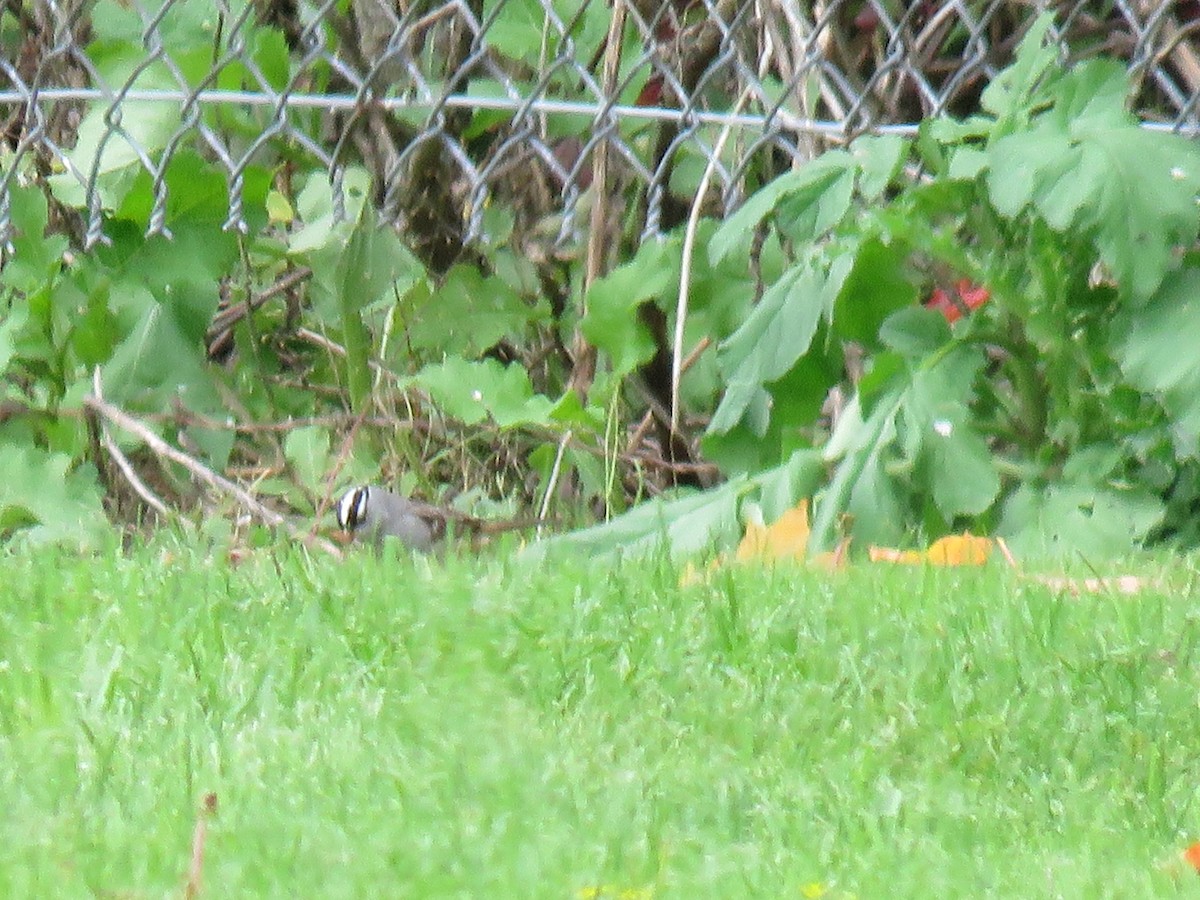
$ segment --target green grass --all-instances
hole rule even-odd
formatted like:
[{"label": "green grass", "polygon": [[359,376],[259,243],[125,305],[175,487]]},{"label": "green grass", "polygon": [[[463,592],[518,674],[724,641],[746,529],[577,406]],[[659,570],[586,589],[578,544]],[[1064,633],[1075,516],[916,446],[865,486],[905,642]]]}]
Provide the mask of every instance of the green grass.
[{"label": "green grass", "polygon": [[182,893],[198,803],[207,791],[219,796],[203,861],[206,897],[587,897],[603,886],[606,897],[919,897],[1140,897],[1194,894],[1200,877],[1162,866],[1200,833],[1196,762],[1200,739],[1200,628],[1187,572],[1170,588],[1133,597],[1063,597],[1001,571],[859,569],[846,573],[721,571],[706,585],[683,588],[668,565],[639,563],[610,570],[588,559],[542,565],[357,559],[345,565],[267,550],[238,567],[183,551],[169,558],[160,548],[107,559],[18,554],[0,560],[0,896],[157,897]]}]

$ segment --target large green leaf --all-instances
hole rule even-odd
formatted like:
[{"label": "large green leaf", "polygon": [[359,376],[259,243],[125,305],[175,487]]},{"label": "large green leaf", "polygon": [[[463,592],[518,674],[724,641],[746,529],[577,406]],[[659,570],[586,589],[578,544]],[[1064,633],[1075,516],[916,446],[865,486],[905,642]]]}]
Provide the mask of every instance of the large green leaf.
[{"label": "large green leaf", "polygon": [[810,350],[781,378],[768,384],[753,396],[737,426],[723,433],[707,431],[701,444],[704,457],[719,466],[726,475],[754,473],[778,464],[796,451],[811,448],[813,428],[831,387],[839,381],[843,374],[841,347],[822,339],[823,329],[819,329]]},{"label": "large green leaf", "polygon": [[105,291],[112,319],[106,319],[119,337],[104,370],[105,389],[115,402],[159,411],[175,397],[192,410],[211,412],[218,406],[206,362],[205,334],[220,300],[219,283],[236,258],[236,242],[231,236],[201,225],[181,222],[172,241],[158,236],[142,239],[125,232],[113,247],[97,255],[106,266],[101,273],[111,282]]},{"label": "large green leaf", "polygon": [[407,344],[415,350],[435,351],[439,354],[477,356],[505,338],[520,342],[530,325],[544,320],[548,312],[544,306],[528,303],[501,279],[495,276],[486,276],[473,266],[458,265],[451,269],[437,289],[421,297],[422,302],[413,309],[406,328]]},{"label": "large green leaf", "polygon": [[125,406],[160,409],[167,405],[167,398],[180,392],[195,393],[195,387],[205,380],[202,350],[200,344],[186,326],[186,319],[177,315],[178,311],[168,299],[161,300],[145,289],[124,283],[119,320],[122,337],[104,368],[105,391],[113,401]]},{"label": "large green leaf", "polygon": [[974,391],[973,384],[984,362],[980,349],[970,345],[955,347],[944,354],[931,356],[928,362],[916,369],[901,404],[903,428],[900,438],[908,454],[923,472],[923,483],[928,486],[938,510],[948,523],[963,515],[978,515],[990,507],[1000,492],[1000,481],[992,455],[982,437],[972,424],[970,407]]},{"label": "large green leaf", "polygon": [[[81,208],[87,203],[88,183],[94,182],[100,205],[106,209],[114,209],[120,206],[137,173],[146,169],[141,156],[156,159],[180,125],[179,110],[168,103],[124,99],[119,108],[119,115],[114,115],[107,102],[96,103],[87,112],[77,129],[74,145],[66,155],[72,170],[51,176],[47,180],[56,198],[65,205]],[[136,85],[139,89],[171,89],[179,87],[164,67],[152,66],[139,73]]]},{"label": "large green leaf", "polygon": [[422,272],[419,266],[391,228],[381,227],[372,205],[364,202],[357,222],[338,261],[334,278],[343,342],[346,352],[347,383],[354,409],[362,409],[370,390],[372,379],[369,364],[371,338],[363,320],[363,310],[400,280],[408,284]]},{"label": "large green leaf", "polygon": [[824,468],[820,455],[810,451],[794,454],[783,463],[750,477],[737,477],[712,490],[669,499],[657,499],[643,504],[605,523],[534,544],[523,553],[533,559],[556,551],[585,552],[593,555],[632,554],[664,549],[673,554],[686,554],[733,544],[742,533],[738,510],[744,498],[755,496],[767,516],[773,519],[809,495]]},{"label": "large green leaf", "polygon": [[828,318],[853,262],[849,254],[832,259],[827,267],[823,259],[812,257],[784,273],[781,279],[767,291],[744,324],[721,345],[721,367],[726,374],[726,392],[711,421],[708,431],[719,434],[727,432],[739,422],[764,385],[785,375],[808,350],[822,317]]},{"label": "large green leaf", "polygon": [[[847,188],[841,177],[854,168],[854,159],[846,151],[829,151],[797,171],[780,176],[753,195],[720,227],[709,242],[709,256],[711,265],[716,266],[736,251],[740,255],[747,252],[754,232],[762,220],[784,201],[789,203],[788,218],[795,218],[810,210],[820,210],[822,198],[827,190],[834,188],[841,198]],[[826,227],[836,220],[835,213],[839,206],[844,214],[844,206],[840,199],[833,205],[824,209],[823,213],[813,219],[826,223]]]},{"label": "large green leaf", "polygon": [[1090,560],[1119,557],[1139,548],[1146,537],[1162,518],[1164,506],[1160,498],[1146,491],[1125,486],[1072,482],[1064,482],[1041,487],[1031,484],[1021,485],[1007,501],[998,533],[1004,537],[1018,556],[1081,554]]},{"label": "large green leaf", "polygon": [[1077,67],[1060,82],[1055,110],[1042,115],[1032,129],[1001,137],[989,147],[987,184],[993,205],[1005,216],[1015,217],[1031,206],[1057,231],[1077,230],[1092,240],[1100,257],[1114,275],[1124,295],[1140,302],[1150,298],[1174,264],[1176,248],[1194,242],[1200,223],[1195,197],[1200,188],[1200,151],[1190,142],[1177,136],[1152,133],[1140,127],[1123,105],[1127,78],[1121,68],[1110,63],[1096,62]]},{"label": "large green leaf", "polygon": [[51,454],[32,446],[0,443],[0,467],[6,475],[0,482],[0,530],[6,534],[15,531],[21,540],[37,545],[54,543],[78,546],[99,546],[110,531],[101,501],[101,494],[94,469],[89,466],[72,469],[71,458],[61,454]]},{"label": "large green leaf", "polygon": [[505,366],[493,359],[469,361],[459,357],[451,357],[441,363],[425,367],[412,380],[425,388],[442,412],[468,425],[481,423],[490,419],[502,428],[530,425],[550,425],[556,406],[550,399],[533,391],[528,374],[519,364]]},{"label": "large green leaf", "polygon": [[835,541],[837,521],[847,512],[853,517],[855,537],[861,541],[892,541],[918,526],[919,497],[929,495],[946,525],[960,516],[978,515],[991,507],[1000,493],[1000,481],[991,452],[973,423],[970,407],[974,381],[984,359],[975,346],[951,344],[907,365],[898,354],[872,389],[874,397],[865,417],[859,394],[844,411],[824,452],[827,459],[837,465],[830,487],[818,497],[812,540],[814,549],[826,549]]},{"label": "large green leaf", "polygon": [[833,314],[834,331],[838,337],[873,347],[878,346],[879,329],[887,317],[896,311],[913,306],[917,299],[917,291],[907,274],[909,249],[898,242],[888,243],[876,238],[870,238],[856,245],[847,245],[846,253],[853,257],[853,265],[840,288]]},{"label": "large green leaf", "polygon": [[879,331],[880,342],[906,357],[918,360],[928,356],[946,344],[951,338],[950,326],[942,314],[919,306],[909,306],[896,311],[885,320]]},{"label": "large green leaf", "polygon": [[614,376],[619,378],[633,371],[652,357],[655,351],[654,339],[637,315],[637,308],[647,301],[664,298],[673,290],[677,292],[679,277],[679,241],[645,241],[634,258],[593,283],[588,291],[587,312],[581,323],[582,332],[591,344],[610,358]]},{"label": "large green leaf", "polygon": [[1170,416],[1177,453],[1195,458],[1200,452],[1200,368],[1196,361],[1197,338],[1200,334],[1200,270],[1194,263],[1167,280],[1162,289],[1145,307],[1126,312],[1113,323],[1112,338],[1114,353],[1125,375],[1134,386],[1156,395]]},{"label": "large green leaf", "polygon": [[738,533],[738,500],[749,488],[744,480],[726,482],[719,488],[670,500],[656,499],[640,505],[608,522],[534,544],[525,553],[534,558],[560,550],[602,556],[617,553],[635,554],[663,548],[683,555],[733,541]]}]

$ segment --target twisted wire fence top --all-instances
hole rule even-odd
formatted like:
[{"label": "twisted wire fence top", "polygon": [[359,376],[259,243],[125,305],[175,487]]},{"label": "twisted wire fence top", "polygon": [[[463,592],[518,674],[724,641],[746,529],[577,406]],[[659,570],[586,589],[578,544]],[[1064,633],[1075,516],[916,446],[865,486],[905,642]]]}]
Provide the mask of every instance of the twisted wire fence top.
[{"label": "twisted wire fence top", "polygon": [[186,3],[181,0],[11,0],[0,6],[0,246],[9,240],[13,186],[42,178],[65,205],[80,209],[83,246],[104,240],[105,220],[131,182],[148,179],[151,202],[142,219],[148,232],[169,234],[172,185],[191,159],[216,167],[225,177],[228,228],[245,230],[270,186],[283,189],[316,168],[328,174],[340,204],[349,172],[364,170],[384,216],[411,229],[446,228],[446,215],[421,215],[421,204],[434,198],[459,221],[463,241],[489,238],[487,209],[499,197],[516,218],[539,223],[561,244],[581,229],[579,210],[602,151],[613,167],[604,189],[629,199],[645,235],[673,226],[710,166],[716,178],[716,213],[737,203],[746,188],[865,130],[913,131],[924,116],[975,112],[982,89],[1007,62],[1037,12],[1052,8],[1064,60],[1109,54],[1126,62],[1134,83],[1134,108],[1148,126],[1194,134],[1200,126],[1200,4],[1192,0],[1060,0],[528,0],[220,0]]}]

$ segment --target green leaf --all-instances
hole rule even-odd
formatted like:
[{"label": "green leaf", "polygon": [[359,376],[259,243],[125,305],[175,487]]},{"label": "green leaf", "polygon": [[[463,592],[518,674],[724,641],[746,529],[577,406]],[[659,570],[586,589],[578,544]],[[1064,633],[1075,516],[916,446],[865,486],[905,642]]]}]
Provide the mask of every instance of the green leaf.
[{"label": "green leaf", "polygon": [[992,454],[982,436],[966,421],[955,423],[948,419],[935,420],[933,432],[928,438],[929,465],[933,499],[938,509],[948,522],[959,516],[974,516],[984,512],[997,500],[1001,485]]},{"label": "green leaf", "polygon": [[879,339],[883,344],[912,359],[921,359],[931,354],[951,340],[950,327],[943,315],[920,306],[909,306],[892,313],[879,328]]},{"label": "green leaf", "polygon": [[109,308],[107,300],[107,290],[94,290],[86,301],[86,306],[76,311],[82,314],[74,321],[71,331],[71,345],[83,367],[89,369],[106,361],[110,358],[118,338],[116,320]]},{"label": "green leaf", "polygon": [[783,377],[808,350],[821,317],[827,317],[850,268],[851,260],[848,256],[836,257],[827,270],[823,260],[811,259],[791,269],[767,291],[744,324],[720,346],[721,364],[727,375],[726,392],[710,423],[709,432],[719,434],[727,431],[737,424],[763,384]]},{"label": "green leaf", "polygon": [[323,489],[327,472],[330,470],[330,457],[331,439],[328,429],[317,426],[306,426],[289,431],[284,442],[284,454],[299,482],[313,495],[319,495]]},{"label": "green leaf", "polygon": [[1001,215],[1011,218],[1018,216],[1053,184],[1069,172],[1076,156],[1066,135],[1043,128],[1034,132],[1022,132],[1004,137],[994,143],[988,150],[987,183],[992,204]]},{"label": "green leaf", "polygon": [[1184,456],[1196,458],[1200,453],[1200,368],[1196,364],[1196,339],[1200,332],[1200,269],[1192,265],[1168,279],[1159,293],[1145,307],[1127,311],[1112,324],[1112,342],[1115,356],[1129,382],[1139,389],[1156,395],[1171,418],[1171,428],[1177,451]]},{"label": "green leaf", "polygon": [[1063,76],[1053,90],[1054,106],[1047,116],[1064,128],[1085,129],[1104,129],[1137,124],[1137,120],[1128,110],[1127,103],[1130,90],[1129,72],[1123,64],[1113,59],[1092,59],[1080,63]]},{"label": "green leaf", "polygon": [[[949,349],[941,348],[915,366],[900,372],[895,365],[901,358],[896,354],[878,386],[868,415],[864,418],[861,392],[844,411],[825,449],[826,460],[839,460],[832,483],[819,499],[813,529],[812,549],[826,549],[833,543],[836,522],[844,512],[853,515],[857,540],[894,540],[914,526],[912,500],[929,495],[947,524],[959,516],[980,514],[992,506],[1002,486],[989,448],[972,423],[970,406],[975,378],[984,361],[978,347],[949,345]],[[887,356],[875,355],[876,363]]]},{"label": "green leaf", "polygon": [[101,502],[101,494],[94,469],[89,466],[74,468],[67,455],[47,453],[31,446],[0,443],[0,467],[6,475],[0,482],[0,526],[6,533],[17,532],[20,540],[33,545],[59,544],[93,547],[100,546],[111,533]]},{"label": "green leaf", "polygon": [[819,486],[825,475],[825,461],[821,452],[813,448],[793,452],[788,459],[781,464],[758,475],[754,480],[759,486],[759,502],[765,521],[775,521],[787,511],[793,509],[803,499],[809,497]]},{"label": "green leaf", "polygon": [[1015,117],[1029,110],[1046,75],[1058,62],[1058,44],[1046,40],[1050,29],[1054,23],[1054,13],[1045,11],[1033,23],[1019,44],[1014,62],[991,81],[982,93],[980,102],[983,109],[999,118]]},{"label": "green leaf", "polygon": [[0,271],[0,284],[28,294],[51,281],[63,265],[63,256],[69,245],[68,239],[61,234],[45,235],[48,218],[48,204],[42,193],[37,188],[14,186],[9,196],[11,221],[15,231],[12,241],[13,251]]},{"label": "green leaf", "polygon": [[850,145],[850,152],[860,170],[858,185],[859,192],[866,200],[873,200],[881,196],[898,173],[908,152],[909,141],[896,135],[862,135]]},{"label": "green leaf", "polygon": [[777,465],[798,450],[812,448],[812,429],[831,388],[843,375],[840,347],[832,346],[822,339],[822,329],[818,333],[809,352],[798,360],[788,373],[754,394],[737,426],[723,433],[705,432],[701,445],[704,457],[718,466],[725,475],[760,472],[765,468]]},{"label": "green leaf", "polygon": [[[715,267],[737,250],[740,255],[747,253],[755,228],[783,201],[789,199],[793,201],[788,215],[795,219],[811,208],[819,209],[822,196],[831,186],[836,185],[854,161],[846,151],[828,151],[799,170],[781,176],[754,194],[714,233],[708,247],[710,265]],[[822,220],[830,218],[835,210],[829,209],[820,216]]]},{"label": "green leaf", "polygon": [[988,158],[986,152],[976,147],[959,147],[952,150],[947,176],[952,179],[972,181],[986,170]]},{"label": "green leaf", "polygon": [[8,310],[0,321],[0,375],[6,374],[16,352],[16,338],[25,327],[29,317],[28,308],[21,306],[16,306]]},{"label": "green leaf", "polygon": [[775,211],[776,221],[781,234],[796,244],[817,240],[846,217],[851,204],[855,182],[855,172],[848,169],[840,173],[819,191],[801,191],[793,193],[781,199]]},{"label": "green leaf", "polygon": [[[97,251],[97,257],[107,265],[112,282],[108,298],[109,305],[123,323],[132,306],[125,302],[125,290],[147,289],[161,302],[168,306],[183,335],[199,347],[220,301],[220,282],[237,259],[237,241],[232,235],[218,230],[210,224],[184,221],[179,223],[172,240],[157,236],[146,238],[126,232],[119,241],[120,233],[114,234],[114,246]],[[135,314],[141,314],[141,304],[133,304]]]},{"label": "green leaf", "polygon": [[[217,234],[228,214],[227,178],[210,162],[191,150],[182,149],[171,158],[165,173],[167,192],[166,225],[172,229],[181,224],[194,229],[200,222],[212,226],[209,233]],[[154,204],[153,178],[150,173],[142,171],[134,178],[114,215],[137,223],[140,231],[148,224]],[[261,169],[250,167],[244,173],[243,199],[248,208],[252,209],[263,203],[267,176]]]},{"label": "green leaf", "polygon": [[490,419],[501,428],[511,428],[526,425],[550,425],[556,405],[548,398],[534,393],[527,373],[519,364],[505,366],[493,359],[470,361],[457,357],[451,357],[442,363],[425,367],[413,378],[413,382],[424,388],[444,413],[468,425],[477,424]]},{"label": "green leaf", "polygon": [[1090,146],[1081,146],[1077,153],[1069,153],[1062,159],[1069,168],[1061,171],[1047,172],[1039,185],[1039,195],[1034,198],[1038,208],[1051,228],[1065,232],[1073,226],[1090,203],[1104,194],[1107,160],[1098,148]]},{"label": "green leaf", "polygon": [[917,290],[907,276],[908,250],[898,242],[887,244],[874,237],[848,250],[847,256],[852,253],[853,265],[838,294],[833,317],[834,330],[838,337],[873,347],[878,345],[879,328],[888,316],[900,309],[913,306],[917,300]]},{"label": "green leaf", "polygon": [[581,322],[581,330],[590,343],[610,357],[614,377],[623,377],[651,358],[655,351],[654,341],[637,314],[637,307],[648,301],[663,298],[671,291],[677,291],[679,279],[679,245],[677,241],[646,241],[632,261],[616,268],[605,277],[595,280],[588,293],[587,314]]},{"label": "green leaf", "polygon": [[1000,492],[1000,480],[990,451],[986,443],[972,424],[970,406],[973,399],[975,381],[985,361],[977,346],[961,345],[930,357],[916,369],[901,404],[903,426],[899,435],[908,455],[918,464],[938,509],[948,523],[960,515],[978,515],[990,507]]},{"label": "green leaf", "polygon": [[737,501],[753,487],[749,481],[737,478],[715,489],[670,500],[656,499],[640,505],[608,522],[533,544],[521,554],[528,558],[539,559],[556,552],[585,552],[593,556],[604,556],[616,553],[637,554],[664,548],[675,554],[686,554],[733,542],[740,532]]},{"label": "green leaf", "polygon": [[838,523],[846,513],[859,512],[858,521],[868,525],[862,532],[856,524],[856,536],[870,535],[870,527],[875,529],[874,539],[884,539],[901,527],[900,517],[895,500],[890,495],[891,485],[882,475],[882,452],[895,438],[895,417],[903,397],[903,390],[897,386],[879,399],[870,415],[864,419],[857,396],[848,404],[826,446],[823,456],[828,463],[836,462],[836,468],[828,487],[815,498],[815,512],[809,544],[809,553],[831,549],[836,542]]},{"label": "green leaf", "polygon": [[[77,130],[74,146],[66,155],[79,177],[69,171],[51,176],[47,179],[56,198],[65,205],[80,208],[87,204],[87,182],[94,181],[103,208],[112,209],[119,207],[133,182],[130,177],[143,169],[139,149],[152,159],[157,158],[180,124],[179,110],[168,103],[125,99],[120,106],[119,124],[112,121],[108,103],[96,103],[85,115]],[[136,84],[139,89],[178,89],[177,85],[165,69],[152,67],[141,72]]]},{"label": "green leaf", "polygon": [[289,52],[284,36],[280,30],[258,30],[254,37],[254,59],[258,69],[265,77],[269,85],[277,91],[285,90],[290,75]]},{"label": "green leaf", "polygon": [[[471,109],[471,120],[463,131],[460,139],[466,141],[475,140],[500,127],[511,120],[512,113],[504,108],[494,108],[486,103],[481,103]],[[472,77],[464,94],[472,99],[485,101],[504,100],[510,97],[509,89],[504,82],[494,78]],[[510,6],[516,5],[505,2],[503,9],[508,12]],[[494,37],[495,33],[489,30],[489,37]],[[492,27],[501,26],[498,20]],[[491,229],[486,229],[488,234],[492,233]]]},{"label": "green leaf", "polygon": [[364,203],[357,222],[338,263],[335,278],[346,361],[347,382],[353,407],[357,410],[363,409],[369,394],[372,380],[369,365],[370,337],[362,317],[362,310],[400,279],[412,280],[421,273],[413,258],[390,228],[380,228],[373,206]]},{"label": "green leaf", "polygon": [[160,301],[147,291],[127,284],[122,286],[123,308],[119,319],[122,336],[104,367],[104,386],[109,399],[123,406],[158,410],[168,406],[171,397],[176,397],[193,409],[206,407],[211,395],[201,347],[177,315],[173,303]]},{"label": "green leaf", "polygon": [[370,195],[370,175],[361,167],[348,167],[343,176],[343,185],[346,219],[336,219],[333,191],[328,175],[323,172],[315,172],[308,177],[296,200],[296,212],[303,225],[288,238],[288,249],[291,254],[305,254],[332,245],[340,250],[361,214],[361,210]]},{"label": "green leaf", "polygon": [[749,477],[736,477],[716,488],[667,500],[659,498],[640,505],[608,522],[537,543],[523,551],[524,556],[536,559],[557,551],[584,552],[594,555],[607,555],[617,553],[637,554],[664,548],[673,555],[682,555],[734,543],[743,532],[738,513],[741,500],[756,493],[766,515],[772,518],[793,507],[815,487],[825,467],[820,454],[814,451],[803,451],[792,455],[783,463]]},{"label": "green leaf", "polygon": [[946,117],[924,120],[920,127],[920,138],[924,139],[923,144],[946,145],[959,144],[970,139],[981,139],[989,137],[995,128],[995,122],[991,118],[977,115],[960,121]]},{"label": "green leaf", "polygon": [[457,265],[450,270],[436,290],[424,296],[406,324],[408,344],[416,350],[435,350],[439,354],[477,356],[507,337],[519,342],[530,326],[548,317],[544,306],[530,304],[497,276],[484,276],[475,266]]},{"label": "green leaf", "polygon": [[212,227],[181,222],[172,241],[158,236],[144,239],[127,235],[96,256],[106,265],[111,284],[105,292],[118,340],[104,368],[105,387],[112,401],[158,411],[176,399],[195,411],[214,411],[219,408],[206,360],[204,337],[220,299],[219,284],[236,257],[236,243],[230,234],[215,233]]},{"label": "green leaf", "polygon": [[1002,137],[988,148],[988,189],[994,207],[1011,219],[1032,205],[1051,227],[1061,232],[1071,230],[1092,240],[1100,257],[1117,280],[1123,295],[1141,303],[1153,294],[1174,263],[1176,247],[1194,242],[1200,221],[1195,199],[1200,187],[1200,152],[1191,142],[1174,135],[1153,134],[1140,127],[1124,108],[1124,75],[1110,65],[1097,63],[1073,70],[1059,83],[1054,113],[1042,115],[1033,129]]},{"label": "green leaf", "polygon": [[604,426],[604,410],[593,407],[584,407],[579,395],[573,390],[567,389],[553,406],[550,412],[550,418],[561,425],[566,426],[580,427],[597,431],[601,431]]},{"label": "green leaf", "polygon": [[491,17],[488,33],[490,42],[509,58],[535,65],[544,49],[548,34],[556,34],[541,4],[536,0],[505,0],[501,2],[492,1],[487,4]]},{"label": "green leaf", "polygon": [[1174,263],[1176,247],[1194,243],[1200,218],[1195,198],[1200,188],[1200,150],[1186,139],[1173,135],[1153,134],[1135,126],[1078,135],[1081,142],[1091,141],[1108,162],[1095,216],[1098,233],[1096,243],[1102,257],[1124,292],[1141,301],[1153,295]]},{"label": "green leaf", "polygon": [[1139,548],[1152,529],[1161,521],[1165,506],[1158,497],[1141,489],[1073,482],[1043,486],[1028,484],[1020,486],[1006,503],[998,531],[1018,556],[1027,557],[1042,555],[1061,556],[1077,553],[1092,561],[1124,556]]},{"label": "green leaf", "polygon": [[900,383],[907,384],[911,378],[912,364],[899,353],[892,351],[881,351],[870,356],[864,362],[864,371],[858,383],[857,399],[865,415],[870,415],[879,399],[890,394],[893,388]]}]

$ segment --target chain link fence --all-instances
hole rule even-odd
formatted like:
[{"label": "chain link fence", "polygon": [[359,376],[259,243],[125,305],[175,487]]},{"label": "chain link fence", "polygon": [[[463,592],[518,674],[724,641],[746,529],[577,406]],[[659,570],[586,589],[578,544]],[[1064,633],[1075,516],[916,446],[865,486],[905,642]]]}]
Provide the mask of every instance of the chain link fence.
[{"label": "chain link fence", "polygon": [[150,233],[169,233],[172,176],[185,156],[218,168],[227,182],[228,228],[247,230],[249,210],[270,186],[291,197],[291,179],[324,169],[342,197],[349,171],[365,169],[384,216],[427,240],[460,246],[489,237],[489,209],[506,209],[519,225],[560,246],[586,226],[587,195],[600,191],[623,200],[616,213],[648,235],[676,225],[702,184],[713,183],[710,211],[720,215],[767,178],[867,129],[912,133],[924,116],[976,112],[982,90],[1011,57],[1027,26],[1040,11],[1052,9],[1064,61],[1106,55],[1124,60],[1134,81],[1133,105],[1146,126],[1194,134],[1200,125],[1200,2],[993,0],[694,0],[254,0],[250,2],[3,0],[0,4],[0,245],[10,238],[10,195],[15,185],[41,180],[66,207],[82,210],[75,227],[83,247],[103,240],[112,184],[148,178],[152,200],[141,218]]}]

